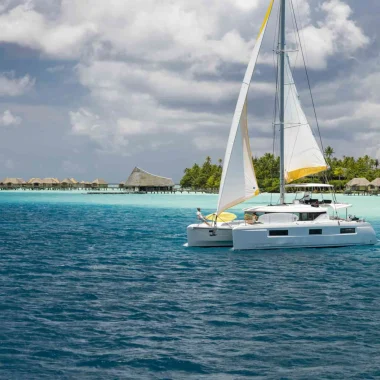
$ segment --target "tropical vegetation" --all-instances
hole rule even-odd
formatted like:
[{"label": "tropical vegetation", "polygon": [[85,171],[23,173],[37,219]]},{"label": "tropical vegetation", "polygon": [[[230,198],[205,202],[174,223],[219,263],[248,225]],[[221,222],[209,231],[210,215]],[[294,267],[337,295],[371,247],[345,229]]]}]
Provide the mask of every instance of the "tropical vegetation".
[{"label": "tropical vegetation", "polygon": [[[380,176],[379,160],[372,158],[367,155],[357,158],[350,156],[336,157],[333,147],[328,146],[324,151],[325,157],[330,168],[325,172],[312,176],[298,180],[297,182],[312,182],[323,183],[327,181],[334,186],[338,190],[343,189],[348,181],[353,178],[360,177],[366,178],[370,181]],[[189,188],[197,190],[201,190],[215,191],[219,188],[222,171],[222,159],[217,160],[217,164],[213,164],[210,156],[207,156],[203,164],[199,165],[195,163],[191,168],[186,168],[179,184],[184,188]],[[274,192],[279,191],[279,169],[280,165],[279,158],[270,153],[266,153],[262,156],[253,158],[256,175],[261,191],[265,191]]]}]

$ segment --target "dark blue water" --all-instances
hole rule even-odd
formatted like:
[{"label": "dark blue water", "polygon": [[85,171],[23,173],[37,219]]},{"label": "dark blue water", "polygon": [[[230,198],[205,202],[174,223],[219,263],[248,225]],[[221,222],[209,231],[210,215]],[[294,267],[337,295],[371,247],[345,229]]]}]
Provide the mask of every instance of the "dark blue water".
[{"label": "dark blue water", "polygon": [[[246,252],[238,253],[225,249],[193,249],[182,247],[186,241],[185,228],[194,218],[194,209],[154,207],[112,204],[87,204],[77,197],[75,202],[50,201],[47,196],[12,196],[0,194],[0,378],[5,379],[235,379],[261,378],[304,379],[374,379],[380,376],[380,247],[344,248],[324,250]],[[376,231],[380,232],[380,223],[375,223]]]}]

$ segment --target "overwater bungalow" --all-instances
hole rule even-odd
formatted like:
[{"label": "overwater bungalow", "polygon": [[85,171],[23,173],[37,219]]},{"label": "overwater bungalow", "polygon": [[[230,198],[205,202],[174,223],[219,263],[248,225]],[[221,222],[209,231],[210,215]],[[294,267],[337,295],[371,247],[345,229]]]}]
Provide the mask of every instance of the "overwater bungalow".
[{"label": "overwater bungalow", "polygon": [[380,190],[380,178],[378,178],[374,179],[374,180],[370,182],[369,187],[371,190],[378,191]]},{"label": "overwater bungalow", "polygon": [[148,192],[159,192],[172,191],[175,184],[174,183],[171,178],[164,177],[152,174],[141,169],[137,167],[135,167],[125,183],[125,188],[135,192],[145,191]]},{"label": "overwater bungalow", "polygon": [[98,178],[91,183],[92,188],[99,189],[103,189],[108,188],[108,184],[104,179]]},{"label": "overwater bungalow", "polygon": [[28,188],[36,189],[40,189],[43,188],[43,180],[40,178],[32,178],[28,180],[27,185]]},{"label": "overwater bungalow", "polygon": [[43,181],[43,187],[46,189],[55,189],[59,188],[60,184],[60,181],[56,178],[48,177],[50,178],[45,178],[41,181]]},{"label": "overwater bungalow", "polygon": [[84,189],[88,189],[92,187],[91,182],[85,181],[81,181],[80,184],[80,188]]},{"label": "overwater bungalow", "polygon": [[73,188],[78,188],[80,187],[80,183],[75,179],[74,178],[70,178],[72,185]]},{"label": "overwater bungalow", "polygon": [[13,189],[25,187],[26,183],[22,178],[6,178],[1,181],[0,182],[0,188],[5,189]]},{"label": "overwater bungalow", "polygon": [[73,183],[70,178],[67,178],[63,179],[60,183],[61,186],[59,186],[63,189],[69,189],[73,188]]},{"label": "overwater bungalow", "polygon": [[370,183],[366,178],[355,178],[351,180],[346,184],[346,188],[348,191],[367,192],[369,187]]}]

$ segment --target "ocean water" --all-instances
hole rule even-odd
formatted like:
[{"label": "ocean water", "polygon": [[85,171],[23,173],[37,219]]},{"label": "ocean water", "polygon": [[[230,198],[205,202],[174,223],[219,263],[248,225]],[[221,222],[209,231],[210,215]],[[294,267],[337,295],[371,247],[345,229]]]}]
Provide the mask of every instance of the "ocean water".
[{"label": "ocean water", "polygon": [[[195,221],[195,207],[202,207],[205,213],[214,211],[217,196],[196,194],[158,195],[87,195],[78,193],[0,192],[0,379],[226,379],[376,379],[380,377],[380,246],[347,248],[278,251],[234,252],[227,248],[186,248],[186,226]],[[341,201],[350,201],[354,206],[352,212],[371,221],[380,239],[380,197],[341,197]],[[267,203],[270,196],[264,194],[248,203]],[[242,205],[234,209],[240,215]]]}]

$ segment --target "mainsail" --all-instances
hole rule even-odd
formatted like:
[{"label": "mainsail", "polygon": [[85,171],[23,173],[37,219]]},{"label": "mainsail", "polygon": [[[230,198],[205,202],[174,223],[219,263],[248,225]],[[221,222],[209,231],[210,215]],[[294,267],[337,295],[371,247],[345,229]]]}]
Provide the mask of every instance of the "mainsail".
[{"label": "mainsail", "polygon": [[254,71],[261,45],[273,4],[274,0],[271,0],[270,4],[268,8],[252,53],[244,78],[239,95],[231,127],[225,155],[217,208],[217,215],[229,208],[259,194],[258,186],[252,161],[252,155],[249,140],[248,132],[247,109],[247,97],[250,84]]},{"label": "mainsail", "polygon": [[285,58],[285,104],[284,127],[284,136],[285,144],[284,148],[285,180],[289,183],[300,178],[326,170],[328,166],[312,132],[311,128],[302,109],[300,102],[299,97],[293,78],[288,57]]}]

